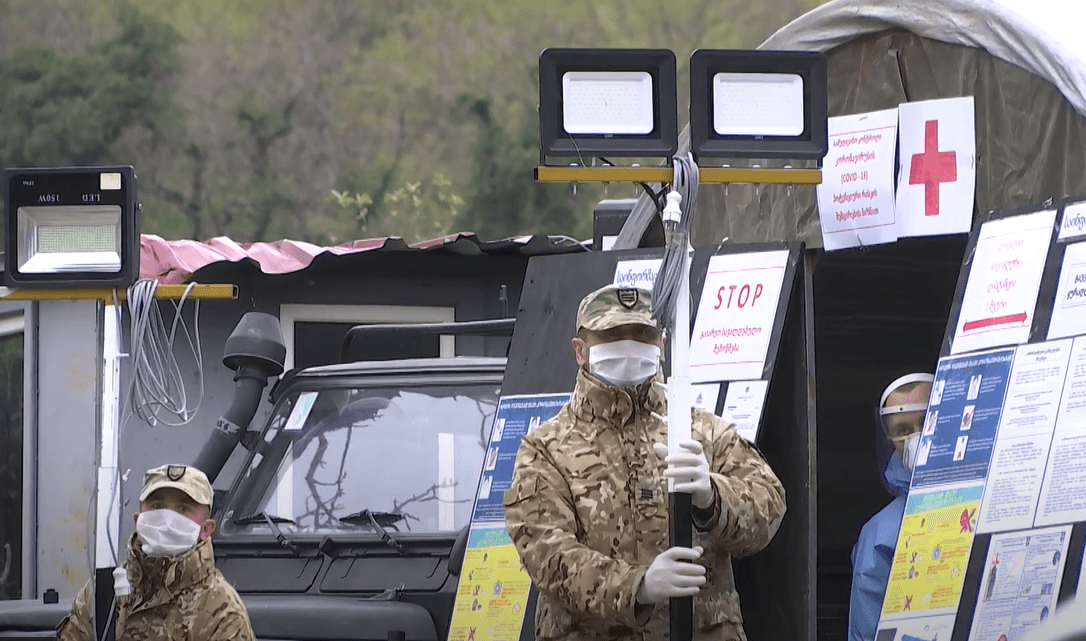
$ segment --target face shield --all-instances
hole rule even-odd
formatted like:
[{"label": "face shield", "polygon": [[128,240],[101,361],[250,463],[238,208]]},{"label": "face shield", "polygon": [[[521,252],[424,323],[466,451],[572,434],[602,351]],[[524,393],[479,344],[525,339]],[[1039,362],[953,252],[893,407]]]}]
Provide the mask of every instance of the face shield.
[{"label": "face shield", "polygon": [[903,445],[909,434],[895,435],[891,434],[888,422],[892,416],[912,412],[926,412],[928,406],[927,401],[900,405],[885,406],[888,398],[896,391],[907,384],[926,382],[930,384],[934,382],[934,375],[925,373],[914,373],[900,377],[889,384],[885,389],[880,399],[877,412],[877,417],[879,428],[876,433],[876,455],[880,478],[891,457],[895,455],[895,442]]}]

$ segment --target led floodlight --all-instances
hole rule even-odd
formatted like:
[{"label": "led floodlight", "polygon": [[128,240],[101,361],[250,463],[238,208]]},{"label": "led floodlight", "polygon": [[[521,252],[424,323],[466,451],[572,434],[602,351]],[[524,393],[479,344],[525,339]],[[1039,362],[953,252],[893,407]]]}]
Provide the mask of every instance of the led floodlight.
[{"label": "led floodlight", "polygon": [[579,49],[546,49],[539,56],[540,92],[540,147],[542,156],[578,156],[584,164],[596,156],[645,157],[671,156],[677,149],[676,64],[674,54],[668,50]]},{"label": "led floodlight", "polygon": [[825,54],[814,52],[725,50],[697,50],[690,58],[690,126],[692,150],[697,158],[823,158],[827,150],[826,117],[827,113],[826,60]]},{"label": "led floodlight", "polygon": [[5,282],[9,287],[86,286],[128,287],[137,279],[139,258],[139,224],[135,174],[132,166],[9,169],[4,172],[3,190],[5,223],[5,241],[4,260]]}]

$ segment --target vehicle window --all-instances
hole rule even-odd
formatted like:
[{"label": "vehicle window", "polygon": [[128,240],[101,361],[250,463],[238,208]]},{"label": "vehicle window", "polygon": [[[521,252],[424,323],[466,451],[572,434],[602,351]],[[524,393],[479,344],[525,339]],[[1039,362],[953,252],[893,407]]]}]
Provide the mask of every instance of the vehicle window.
[{"label": "vehicle window", "polygon": [[[365,510],[399,516],[384,518],[381,524],[390,531],[421,533],[457,531],[469,521],[499,392],[497,385],[463,385],[442,387],[339,389],[294,393],[281,404],[265,433],[264,455],[255,457],[249,466],[252,473],[266,456],[265,466],[277,466],[256,509],[248,511],[293,520],[276,524],[285,532],[318,533],[368,530],[368,525],[341,523],[340,518]],[[240,526],[230,521],[246,516],[234,510],[224,524],[224,530],[261,531],[269,529],[263,520]]]}]

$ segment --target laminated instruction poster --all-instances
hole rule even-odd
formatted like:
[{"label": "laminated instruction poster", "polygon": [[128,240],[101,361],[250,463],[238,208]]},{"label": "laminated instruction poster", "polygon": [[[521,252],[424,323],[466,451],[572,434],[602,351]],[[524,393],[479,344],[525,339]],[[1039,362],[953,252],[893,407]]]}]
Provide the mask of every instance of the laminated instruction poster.
[{"label": "laminated instruction poster", "polygon": [[983,484],[925,492],[911,491],[908,497],[885,596],[880,627],[884,628],[887,621],[906,618],[919,613],[934,615],[953,614],[958,604],[975,529],[975,521],[983,491]]},{"label": "laminated instruction poster", "polygon": [[1046,343],[1023,345],[1017,349],[986,485],[978,531],[982,533],[1028,528],[1033,527],[1038,500],[1044,476],[1071,349],[1071,340],[1066,339]]},{"label": "laminated instruction poster", "polygon": [[993,535],[986,559],[969,639],[971,641],[986,641],[990,639],[1018,639],[1055,613],[1072,527],[1064,526]]},{"label": "laminated instruction poster", "polygon": [[999,423],[1015,351],[1011,348],[982,353],[940,358],[936,371],[928,412],[925,418],[912,484],[913,489],[965,483],[982,483],[987,476],[989,463]]},{"label": "laminated instruction poster", "polygon": [[506,530],[503,502],[504,491],[510,487],[515,459],[522,437],[556,415],[572,395],[554,394],[506,396],[499,400],[478,490],[449,633],[448,641],[515,641],[519,638],[531,585],[530,579],[520,563],[519,555]]}]

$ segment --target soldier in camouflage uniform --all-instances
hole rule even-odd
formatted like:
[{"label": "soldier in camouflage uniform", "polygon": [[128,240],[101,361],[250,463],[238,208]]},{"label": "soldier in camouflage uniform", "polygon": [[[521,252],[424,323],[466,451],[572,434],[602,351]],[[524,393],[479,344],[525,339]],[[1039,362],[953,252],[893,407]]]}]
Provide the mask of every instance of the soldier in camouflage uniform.
[{"label": "soldier in camouflage uniform", "polygon": [[[657,385],[663,337],[651,317],[649,292],[609,285],[587,295],[579,305],[573,351],[579,367],[573,398],[556,416],[523,438],[517,455],[513,483],[504,496],[507,529],[539,594],[534,632],[537,640],[663,640],[669,636],[668,598],[694,596],[695,640],[745,641],[738,596],[734,586],[731,558],[759,552],[774,537],[785,512],[784,489],[756,448],[737,435],[735,426],[707,412],[693,409],[692,440],[682,443],[683,453],[667,453],[664,397]],[[675,490],[690,492],[694,506],[695,549],[670,547],[666,479],[675,478]]]},{"label": "soldier in camouflage uniform", "polygon": [[[215,566],[211,535],[217,525],[210,517],[213,496],[211,486],[203,472],[191,466],[170,465],[148,470],[140,496],[141,510],[135,517],[137,530],[129,541],[125,566],[132,593],[117,597],[116,620],[116,639],[127,641],[162,640],[175,641],[252,641],[254,637],[246,609],[239,596]],[[75,599],[71,613],[58,625],[57,641],[89,641],[94,639],[92,582],[88,582]]]}]

